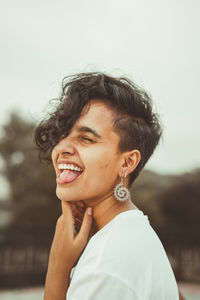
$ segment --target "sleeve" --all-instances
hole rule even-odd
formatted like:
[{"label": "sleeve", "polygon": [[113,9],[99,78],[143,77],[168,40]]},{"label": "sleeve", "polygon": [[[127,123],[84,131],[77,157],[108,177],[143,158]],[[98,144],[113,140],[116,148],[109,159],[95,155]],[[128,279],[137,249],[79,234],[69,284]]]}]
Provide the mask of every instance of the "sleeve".
[{"label": "sleeve", "polygon": [[100,300],[104,299],[115,300],[142,300],[142,298],[133,291],[126,283],[114,276],[106,273],[94,272],[96,273],[86,275],[78,278],[73,278],[67,291],[66,300]]}]

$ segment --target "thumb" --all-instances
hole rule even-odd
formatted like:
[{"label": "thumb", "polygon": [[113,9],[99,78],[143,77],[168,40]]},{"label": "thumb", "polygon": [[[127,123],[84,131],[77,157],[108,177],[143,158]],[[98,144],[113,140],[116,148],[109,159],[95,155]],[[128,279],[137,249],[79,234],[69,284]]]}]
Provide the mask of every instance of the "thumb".
[{"label": "thumb", "polygon": [[89,235],[92,225],[93,220],[92,213],[92,207],[91,209],[90,207],[86,209],[83,219],[81,227],[79,232],[76,237],[77,242],[80,242],[83,247],[85,246],[88,240]]}]

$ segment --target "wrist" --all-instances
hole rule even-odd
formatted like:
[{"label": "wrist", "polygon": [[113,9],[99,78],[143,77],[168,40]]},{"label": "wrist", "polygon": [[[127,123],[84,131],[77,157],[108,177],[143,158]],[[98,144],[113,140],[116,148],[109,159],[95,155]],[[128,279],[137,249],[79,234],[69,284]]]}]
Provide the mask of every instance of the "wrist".
[{"label": "wrist", "polygon": [[65,280],[70,278],[70,275],[72,267],[62,264],[62,265],[49,262],[48,269],[47,268],[47,273],[49,276],[53,276],[58,277],[65,279]]},{"label": "wrist", "polygon": [[47,272],[45,283],[44,298],[44,300],[54,300],[58,299],[60,300],[64,300],[66,299],[66,295],[69,285],[70,282],[68,276],[64,276],[63,274],[57,274],[55,273]]},{"label": "wrist", "polygon": [[47,271],[53,274],[57,274],[65,276],[70,276],[71,270],[73,268],[72,264],[69,263],[69,259],[67,259],[67,260],[63,258],[61,260],[60,256],[53,254],[55,253],[50,253],[50,255],[48,265],[48,269]]}]

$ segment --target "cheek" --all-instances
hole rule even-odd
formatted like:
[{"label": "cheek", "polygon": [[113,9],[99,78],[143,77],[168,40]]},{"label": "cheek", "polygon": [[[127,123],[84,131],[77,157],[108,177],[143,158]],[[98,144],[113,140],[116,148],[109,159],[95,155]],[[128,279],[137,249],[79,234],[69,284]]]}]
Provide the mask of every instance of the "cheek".
[{"label": "cheek", "polygon": [[[102,151],[102,149],[96,149],[93,151],[89,153],[91,154],[86,153],[85,157],[85,161],[87,161],[86,165],[87,167],[87,171],[90,172],[90,171],[93,172],[97,173],[100,172],[105,171],[110,168],[111,162],[111,156],[108,151]],[[88,159],[89,157],[89,161]]]},{"label": "cheek", "polygon": [[[105,184],[105,181],[111,182],[117,175],[117,160],[119,159],[115,154],[114,150],[110,149],[107,146],[106,150],[99,147],[98,149],[96,148],[91,151],[82,151],[80,156],[85,166],[86,170],[85,176],[84,179],[86,180],[87,184],[92,185],[97,182],[99,186],[101,183]],[[88,182],[88,178],[89,176],[90,180]]]},{"label": "cheek", "polygon": [[109,179],[113,178],[117,175],[114,174],[117,172],[116,167],[116,160],[113,155],[109,156],[108,155],[106,152],[102,159],[101,157],[98,161],[98,171],[100,176]]},{"label": "cheek", "polygon": [[101,170],[105,170],[110,168],[110,163],[107,159],[106,161],[104,160],[100,160],[99,163],[99,169]]},{"label": "cheek", "polygon": [[106,152],[105,150],[98,158],[98,165],[99,169],[103,171],[114,172],[116,169],[118,157],[115,154],[114,149],[113,152],[111,148],[110,152],[108,148]]}]

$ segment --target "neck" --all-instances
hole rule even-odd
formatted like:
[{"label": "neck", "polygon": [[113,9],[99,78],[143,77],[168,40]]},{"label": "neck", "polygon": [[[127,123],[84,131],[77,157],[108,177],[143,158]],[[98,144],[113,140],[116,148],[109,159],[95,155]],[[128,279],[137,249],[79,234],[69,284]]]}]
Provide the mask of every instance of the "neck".
[{"label": "neck", "polygon": [[93,230],[93,234],[100,230],[102,228],[108,223],[117,215],[122,212],[129,210],[137,209],[137,207],[133,204],[131,200],[127,200],[123,202],[117,200],[112,194],[105,199],[97,203],[92,203],[88,205],[93,208],[93,217],[94,221]]}]

